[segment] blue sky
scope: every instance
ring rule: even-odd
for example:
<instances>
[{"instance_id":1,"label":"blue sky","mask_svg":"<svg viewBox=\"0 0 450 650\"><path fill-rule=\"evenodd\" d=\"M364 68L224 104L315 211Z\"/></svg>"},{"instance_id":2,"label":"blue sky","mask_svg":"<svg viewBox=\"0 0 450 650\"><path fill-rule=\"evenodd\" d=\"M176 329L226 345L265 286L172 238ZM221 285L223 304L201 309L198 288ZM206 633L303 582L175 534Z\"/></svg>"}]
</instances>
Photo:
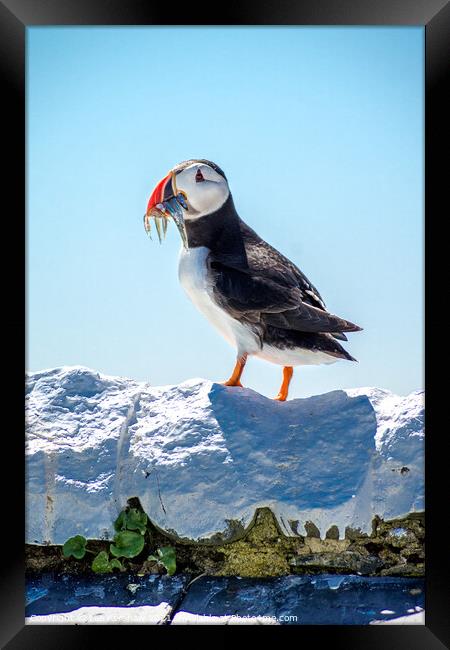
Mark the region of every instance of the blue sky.
<instances>
[{"instance_id":1,"label":"blue sky","mask_svg":"<svg viewBox=\"0 0 450 650\"><path fill-rule=\"evenodd\" d=\"M379 386L404 394L423 387L424 69L424 31L422 27L143 28L27 28L27 370L79 363L110 374L127 376L161 386L199 376L218 381L228 378L234 363L234 351L192 305L177 281L179 235L172 223L162 246L145 235L142 219L151 190L174 164L194 157L211 159L225 169L239 214L259 234L295 262L319 289L330 311L364 326L364 332L349 335L347 349L360 363L340 362L333 365L297 368L290 397L301 397L346 387ZM268 396L276 395L281 379L281 367L250 358L242 383Z\"/></svg>"}]
</instances>

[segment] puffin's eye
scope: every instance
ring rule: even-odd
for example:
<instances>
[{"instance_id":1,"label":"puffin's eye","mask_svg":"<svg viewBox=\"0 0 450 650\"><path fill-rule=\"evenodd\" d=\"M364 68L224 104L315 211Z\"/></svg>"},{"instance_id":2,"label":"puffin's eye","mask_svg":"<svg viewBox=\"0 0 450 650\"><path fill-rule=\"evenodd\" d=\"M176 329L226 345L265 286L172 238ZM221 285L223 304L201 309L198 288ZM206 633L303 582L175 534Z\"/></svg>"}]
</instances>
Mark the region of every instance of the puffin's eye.
<instances>
[{"instance_id":1,"label":"puffin's eye","mask_svg":"<svg viewBox=\"0 0 450 650\"><path fill-rule=\"evenodd\" d=\"M205 180L203 175L200 169L201 168L198 168L195 177L195 181L197 182L201 182Z\"/></svg>"}]
</instances>

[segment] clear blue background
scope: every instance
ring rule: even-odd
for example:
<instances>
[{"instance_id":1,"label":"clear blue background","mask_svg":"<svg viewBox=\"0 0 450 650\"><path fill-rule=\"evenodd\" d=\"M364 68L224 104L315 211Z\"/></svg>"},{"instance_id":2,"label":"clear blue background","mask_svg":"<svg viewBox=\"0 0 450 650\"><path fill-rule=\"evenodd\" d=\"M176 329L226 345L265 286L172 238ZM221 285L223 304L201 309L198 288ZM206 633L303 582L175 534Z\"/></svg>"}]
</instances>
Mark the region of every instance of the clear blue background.
<instances>
[{"instance_id":1,"label":"clear blue background","mask_svg":"<svg viewBox=\"0 0 450 650\"><path fill-rule=\"evenodd\" d=\"M239 214L259 234L298 264L320 291L330 310L365 327L363 333L351 334L347 349L360 361L297 369L290 396L305 396L343 387L378 386L403 394L423 386L423 150L424 28L284 28L36 28L27 29L27 246L28 370L80 363L106 373L149 381L155 385L176 383L195 376L224 381L234 365L234 351L192 305L177 282L179 235L171 223L164 246L147 238L141 221L153 186L178 162L195 156L213 160L225 169ZM252 358L244 374L244 384L270 396L277 392L281 378L281 368Z\"/></svg>"}]
</instances>

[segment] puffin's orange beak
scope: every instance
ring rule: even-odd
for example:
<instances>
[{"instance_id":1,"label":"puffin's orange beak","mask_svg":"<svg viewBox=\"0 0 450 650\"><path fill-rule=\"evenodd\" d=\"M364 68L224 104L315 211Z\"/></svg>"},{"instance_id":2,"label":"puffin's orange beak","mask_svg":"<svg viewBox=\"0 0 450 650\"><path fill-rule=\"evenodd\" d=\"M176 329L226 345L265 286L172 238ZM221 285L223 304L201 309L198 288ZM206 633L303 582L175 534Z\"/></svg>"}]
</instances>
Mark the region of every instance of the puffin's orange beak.
<instances>
[{"instance_id":1,"label":"puffin's orange beak","mask_svg":"<svg viewBox=\"0 0 450 650\"><path fill-rule=\"evenodd\" d=\"M156 186L153 191L148 202L147 209L147 216L150 212L156 205L161 203L169 198L174 195L172 182L173 172L169 172Z\"/></svg>"}]
</instances>

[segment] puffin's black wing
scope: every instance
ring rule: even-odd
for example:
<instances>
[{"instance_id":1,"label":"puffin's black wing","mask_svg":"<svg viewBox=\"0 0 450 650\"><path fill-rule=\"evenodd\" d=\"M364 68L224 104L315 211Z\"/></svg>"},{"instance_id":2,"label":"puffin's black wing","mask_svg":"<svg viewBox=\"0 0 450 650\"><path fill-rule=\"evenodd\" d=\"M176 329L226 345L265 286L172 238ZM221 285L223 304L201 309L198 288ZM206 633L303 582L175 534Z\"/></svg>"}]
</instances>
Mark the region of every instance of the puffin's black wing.
<instances>
[{"instance_id":1,"label":"puffin's black wing","mask_svg":"<svg viewBox=\"0 0 450 650\"><path fill-rule=\"evenodd\" d=\"M260 322L280 328L311 332L332 333L346 331L357 331L361 329L356 325L302 301L302 294L298 287L292 286L282 282L278 283L260 274L251 274L225 265L218 261L211 260L210 264L215 278L213 289L216 300L219 304L234 316L243 318L251 322Z\"/></svg>"},{"instance_id":2,"label":"puffin's black wing","mask_svg":"<svg viewBox=\"0 0 450 650\"><path fill-rule=\"evenodd\" d=\"M360 327L325 310L324 303L317 290L296 266L252 231L242 220L241 227L247 259L245 263L216 253L210 255L209 263L213 278L213 289L216 300L221 306L234 315L252 322L306 332L320 332L340 335L345 331L360 331Z\"/></svg>"}]
</instances>

